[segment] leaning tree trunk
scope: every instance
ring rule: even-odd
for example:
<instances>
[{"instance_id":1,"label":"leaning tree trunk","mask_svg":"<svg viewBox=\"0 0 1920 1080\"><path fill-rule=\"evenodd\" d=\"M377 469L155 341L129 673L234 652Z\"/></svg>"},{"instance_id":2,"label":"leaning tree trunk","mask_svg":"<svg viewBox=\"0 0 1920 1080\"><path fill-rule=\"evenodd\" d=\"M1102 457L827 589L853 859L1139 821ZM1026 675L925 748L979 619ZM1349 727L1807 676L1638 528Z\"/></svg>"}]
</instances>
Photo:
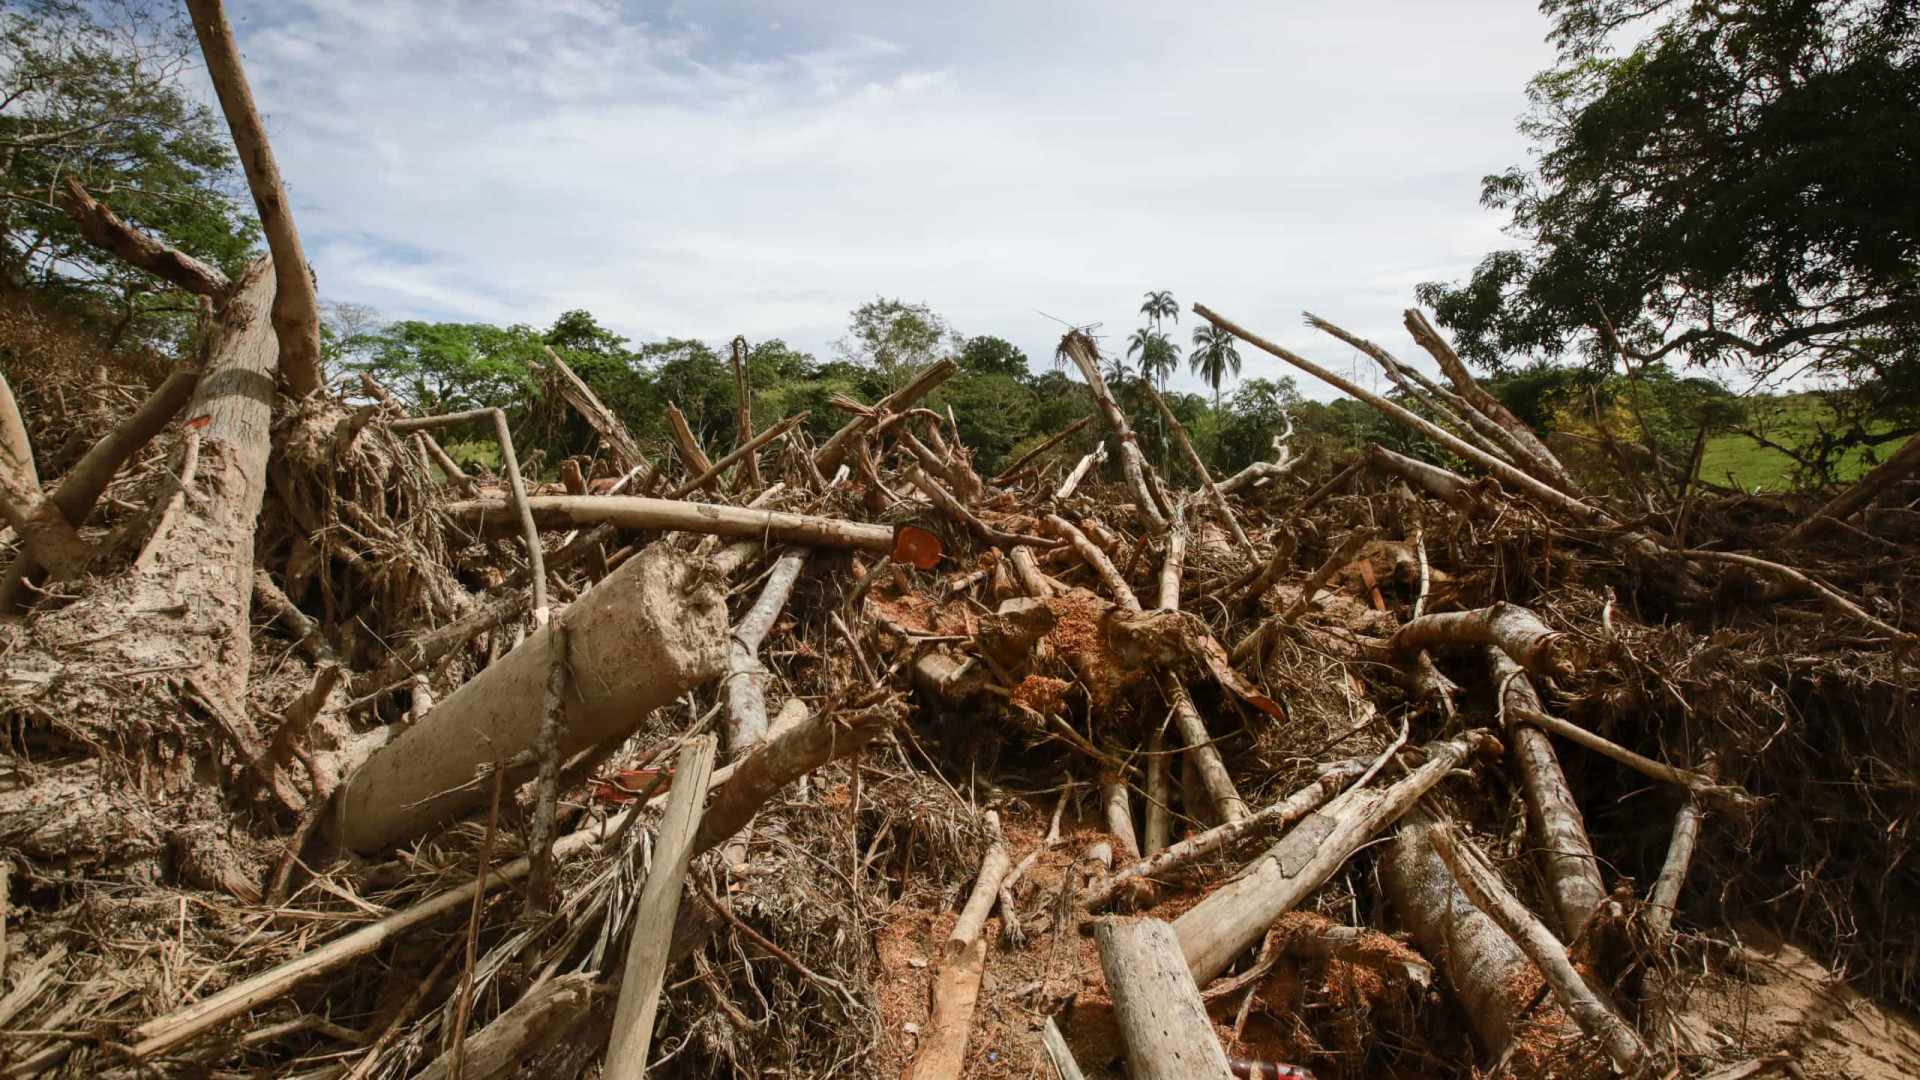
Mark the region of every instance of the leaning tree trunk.
<instances>
[{"instance_id":1,"label":"leaning tree trunk","mask_svg":"<svg viewBox=\"0 0 1920 1080\"><path fill-rule=\"evenodd\" d=\"M278 349L268 314L276 284L270 257L249 266L225 312L225 320L188 410L189 424L201 424L194 496L164 520L141 565L98 580L79 600L36 621L26 646L14 655L0 692L0 714L48 708L59 713L64 727L141 754L154 734L186 710L215 718L243 755L257 761L258 742L248 746L244 704L251 651L249 618L254 576L254 532L264 495Z\"/></svg>"}]
</instances>

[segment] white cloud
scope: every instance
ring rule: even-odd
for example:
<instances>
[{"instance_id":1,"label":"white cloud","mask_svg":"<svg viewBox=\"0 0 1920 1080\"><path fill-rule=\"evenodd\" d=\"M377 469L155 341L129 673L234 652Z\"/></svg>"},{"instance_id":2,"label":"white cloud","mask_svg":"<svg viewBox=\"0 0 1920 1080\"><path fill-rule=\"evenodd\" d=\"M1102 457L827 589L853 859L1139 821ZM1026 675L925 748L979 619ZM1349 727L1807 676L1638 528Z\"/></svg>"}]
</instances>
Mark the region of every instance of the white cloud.
<instances>
[{"instance_id":1,"label":"white cloud","mask_svg":"<svg viewBox=\"0 0 1920 1080\"><path fill-rule=\"evenodd\" d=\"M1523 159L1512 125L1525 79L1551 60L1537 12L1509 0L1306 3L885 5L856 0L814 6L758 0L646 9L591 0L305 0L235 12L243 49L327 299L370 303L392 316L541 323L578 306L634 338L778 336L826 356L852 307L877 294L927 301L965 332L1006 336L1044 364L1061 329L1049 316L1100 324L1114 346L1135 326L1140 293L1169 287L1325 361L1345 364L1352 352L1299 326L1305 308L1413 357L1398 320L1418 281L1462 276L1500 237L1500 217L1477 208L1478 177ZM1279 362L1247 352L1247 375L1280 374Z\"/></svg>"}]
</instances>

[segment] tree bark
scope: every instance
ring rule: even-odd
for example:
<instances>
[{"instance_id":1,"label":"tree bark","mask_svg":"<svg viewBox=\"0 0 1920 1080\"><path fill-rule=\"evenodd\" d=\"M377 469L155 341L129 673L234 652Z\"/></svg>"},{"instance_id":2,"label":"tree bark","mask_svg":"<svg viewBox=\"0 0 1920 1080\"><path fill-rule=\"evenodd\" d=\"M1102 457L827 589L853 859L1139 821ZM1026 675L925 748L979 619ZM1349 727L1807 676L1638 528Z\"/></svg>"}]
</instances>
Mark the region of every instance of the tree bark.
<instances>
[{"instance_id":1,"label":"tree bark","mask_svg":"<svg viewBox=\"0 0 1920 1080\"><path fill-rule=\"evenodd\" d=\"M562 758L632 731L649 712L725 671L725 607L716 589L700 585L682 557L657 544L629 560L564 611L573 671L566 702L567 732L560 748ZM354 851L374 851L476 806L484 795L474 779L483 766L512 764L537 741L552 656L551 626L534 631L521 646L485 669L437 705L424 720L376 752L341 785L330 830L340 842Z\"/></svg>"},{"instance_id":2,"label":"tree bark","mask_svg":"<svg viewBox=\"0 0 1920 1080\"><path fill-rule=\"evenodd\" d=\"M1597 909L1607 900L1607 894L1583 818L1546 732L1515 717L1506 721L1504 730L1517 768L1542 871L1552 898L1562 939L1570 943L1580 937ZM1518 709L1543 711L1534 687L1517 664L1500 649L1487 649L1494 683L1501 688L1503 712Z\"/></svg>"},{"instance_id":3,"label":"tree bark","mask_svg":"<svg viewBox=\"0 0 1920 1080\"><path fill-rule=\"evenodd\" d=\"M686 531L726 537L759 538L814 547L853 548L889 554L893 549L894 530L888 526L744 507L629 496L541 496L528 499L537 527L553 531L609 523L630 531ZM448 504L444 509L449 517L477 533L494 536L517 527L510 504L502 500L474 500Z\"/></svg>"},{"instance_id":4,"label":"tree bark","mask_svg":"<svg viewBox=\"0 0 1920 1080\"><path fill-rule=\"evenodd\" d=\"M1229 1061L1216 1035L1193 976L1189 974L1173 927L1158 919L1125 920L1111 917L1095 920L1094 933L1116 1022L1127 1049L1128 1075L1135 1080L1196 1080L1200 1078L1226 1078L1230 1073Z\"/></svg>"},{"instance_id":5,"label":"tree bark","mask_svg":"<svg viewBox=\"0 0 1920 1080\"><path fill-rule=\"evenodd\" d=\"M1427 837L1433 823L1447 821L1421 806L1405 816L1376 864L1384 892L1423 953L1441 963L1451 987L1488 1056L1496 1059L1513 1047L1526 1058L1517 1074L1533 1075L1538 1064L1526 1047L1515 1047L1515 1037L1522 1025L1522 1013L1531 1003L1539 976L1516 943L1459 888ZM1548 1052L1557 1039L1577 1037L1577 1029L1558 1011L1536 1010L1526 1024L1546 1029L1540 1041Z\"/></svg>"},{"instance_id":6,"label":"tree bark","mask_svg":"<svg viewBox=\"0 0 1920 1080\"><path fill-rule=\"evenodd\" d=\"M272 302L272 323L278 342L278 367L295 396L305 396L321 390L318 303L312 272L305 258L289 199L253 98L222 0L187 0L187 6L218 98L229 125L272 255L277 287Z\"/></svg>"}]
</instances>

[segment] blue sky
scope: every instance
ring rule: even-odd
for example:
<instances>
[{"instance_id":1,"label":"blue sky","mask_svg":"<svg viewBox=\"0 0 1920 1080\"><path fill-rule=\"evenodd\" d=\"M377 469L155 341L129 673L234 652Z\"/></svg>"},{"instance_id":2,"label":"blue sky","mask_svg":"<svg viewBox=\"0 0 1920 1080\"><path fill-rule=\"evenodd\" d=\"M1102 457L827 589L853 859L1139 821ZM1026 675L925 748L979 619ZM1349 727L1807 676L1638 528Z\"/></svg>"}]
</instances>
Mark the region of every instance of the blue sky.
<instances>
[{"instance_id":1,"label":"blue sky","mask_svg":"<svg viewBox=\"0 0 1920 1080\"><path fill-rule=\"evenodd\" d=\"M1414 359L1398 317L1420 280L1460 277L1502 237L1503 217L1477 206L1479 177L1525 160L1515 126L1526 80L1551 62L1544 20L1526 0L1352 0L1346 3L818 2L615 3L603 0L233 0L228 5L325 300L365 303L388 317L541 324L582 306L633 339L776 337L828 357L852 307L879 294L927 302L963 333L1002 335L1044 365L1066 322L1101 324L1106 346L1123 349L1144 290L1170 288L1185 307L1198 300L1340 369L1363 372L1348 349L1303 328L1298 313L1307 308ZM1243 349L1249 375L1281 374L1280 362Z\"/></svg>"}]
</instances>

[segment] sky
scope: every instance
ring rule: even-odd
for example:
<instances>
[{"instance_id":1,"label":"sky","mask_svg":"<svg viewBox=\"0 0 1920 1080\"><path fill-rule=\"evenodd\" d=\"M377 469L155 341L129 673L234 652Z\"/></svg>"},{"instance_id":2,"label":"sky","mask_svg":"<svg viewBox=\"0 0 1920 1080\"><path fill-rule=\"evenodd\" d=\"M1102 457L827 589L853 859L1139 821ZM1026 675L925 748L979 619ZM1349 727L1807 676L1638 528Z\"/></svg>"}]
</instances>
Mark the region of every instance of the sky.
<instances>
[{"instance_id":1,"label":"sky","mask_svg":"<svg viewBox=\"0 0 1920 1080\"><path fill-rule=\"evenodd\" d=\"M1417 360L1399 318L1419 281L1461 279L1503 236L1504 215L1478 206L1480 177L1527 160L1515 127L1527 80L1552 62L1545 21L1528 0L1391 0L1141 3L1130 0L983 0L940 4L856 0L629 3L589 0L234 0L227 5L324 300L368 305L387 318L541 324L581 307L636 343L676 336L722 344L738 333L832 357L852 309L877 295L927 303L962 334L1006 337L1044 368L1067 325L1097 324L1103 348L1124 350L1146 290L1170 289L1183 308L1174 339L1188 348L1196 300L1335 369L1372 376L1350 349L1301 325L1306 309ZM1280 361L1243 346L1243 378L1291 373ZM1333 394L1301 375L1301 390L1318 398ZM1203 389L1183 368L1176 389Z\"/></svg>"}]
</instances>

